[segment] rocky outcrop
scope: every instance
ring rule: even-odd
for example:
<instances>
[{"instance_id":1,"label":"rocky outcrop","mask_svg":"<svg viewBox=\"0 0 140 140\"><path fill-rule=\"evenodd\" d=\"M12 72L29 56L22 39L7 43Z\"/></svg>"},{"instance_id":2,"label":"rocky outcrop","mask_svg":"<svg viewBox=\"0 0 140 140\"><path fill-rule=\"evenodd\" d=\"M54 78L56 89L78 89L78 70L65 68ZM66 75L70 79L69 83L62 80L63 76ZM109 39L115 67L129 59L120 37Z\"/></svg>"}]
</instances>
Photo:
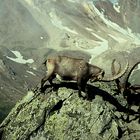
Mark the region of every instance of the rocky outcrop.
<instances>
[{"instance_id":1,"label":"rocky outcrop","mask_svg":"<svg viewBox=\"0 0 140 140\"><path fill-rule=\"evenodd\" d=\"M104 1L105 0L101 0L99 1L95 1L94 3L96 7L97 7L99 11L103 13L106 18L113 22L118 24L120 26L126 29L129 28L135 33L140 33L140 12L139 14L140 6L140 1L138 0L118 0L118 2L114 3L116 1L112 1L112 2L108 0Z\"/></svg>"},{"instance_id":2,"label":"rocky outcrop","mask_svg":"<svg viewBox=\"0 0 140 140\"><path fill-rule=\"evenodd\" d=\"M89 98L84 100L84 99L78 97L77 88L75 90L76 84L72 83L63 83L60 85L56 85L56 90L54 90L50 87L48 87L45 93L40 93L39 89L34 89L33 91L29 91L23 99L19 101L6 118L0 126L0 135L2 140L28 140L26 139L37 140L69 140L73 139L74 140L78 139L81 140L91 140L95 139L100 140L104 140L111 139L109 140L124 139L132 139L134 138L138 140L139 136L140 126L139 128L137 120L133 121L129 124L128 124L121 118L125 118L128 111L133 115L136 111L129 110L124 107L126 103L121 95L117 96L111 96L115 93L113 89L115 87L112 85L95 83L96 87L88 84L88 90ZM133 118L135 116L130 116ZM133 127L136 125L138 127ZM112 87L110 90L110 86Z\"/></svg>"},{"instance_id":3,"label":"rocky outcrop","mask_svg":"<svg viewBox=\"0 0 140 140\"><path fill-rule=\"evenodd\" d=\"M102 3L104 6L105 11L105 16L99 12L91 0L66 0L56 1L22 0L5 1L1 0L0 3L0 66L0 121L4 118L17 101L26 93L26 90L32 87L41 80L43 72L40 69L43 61L51 52L60 51L65 51L61 54L71 55L80 58L84 58L94 64L103 66L102 68L110 74L110 65L115 56L117 58L124 64L124 60L121 56L121 51L125 51L129 56L130 61L136 62L139 58L140 43L138 38L132 34L129 34L124 30L109 20L118 23L122 28L124 24L122 20L123 11L123 7L120 8L121 14L114 10L111 3L103 1L99 4L98 9L102 10ZM95 88L95 91L91 89L90 90L91 95L97 94L92 102L78 98L77 91L67 88L61 88L57 91L46 91L46 94L42 94L38 91L29 92L28 95L17 104L2 124L1 133L3 130L2 139L27 139L33 136L32 140L38 137L44 137L47 139L61 139L62 133L64 139L84 139L88 138L93 139L113 139L123 137L125 134L129 137L125 123L121 120L119 116L126 113L117 112L117 118L115 109L121 108L113 97L101 92ZM25 60L31 59L35 60L33 64L20 64L7 58L17 58L11 51L16 51L20 52ZM61 105L61 109L57 109L60 111L52 111L52 107L57 107L57 103ZM110 88L102 87L100 88L112 94L114 93ZM120 102L125 102L121 95L117 97ZM139 83L139 77L136 73L134 81L135 79ZM135 52L131 53L133 48L136 48ZM69 93L74 93L68 99ZM122 6L124 6L126 1L123 1ZM63 98L63 93L65 93L66 98ZM60 96L55 96L56 92ZM137 10L135 15L139 13ZM132 129L137 130L136 135L139 129ZM138 124L135 120L134 123ZM106 99L102 99L103 96ZM118 111L124 111L124 109Z\"/></svg>"},{"instance_id":4,"label":"rocky outcrop","mask_svg":"<svg viewBox=\"0 0 140 140\"><path fill-rule=\"evenodd\" d=\"M125 26L130 28L131 30L132 28L132 32L139 33L140 33L140 12L139 14L140 6L140 1L138 0L120 0L119 2L120 8L120 12L123 18L123 20L125 24Z\"/></svg>"},{"instance_id":5,"label":"rocky outcrop","mask_svg":"<svg viewBox=\"0 0 140 140\"><path fill-rule=\"evenodd\" d=\"M120 13L119 9L119 5L116 4L118 3L114 4L110 1L109 0L103 1L105 0L101 0L99 1L95 1L94 3L98 10L102 13L103 13L106 18L113 22L118 24L119 26L124 27L125 23L124 25L123 17ZM117 9L119 10L116 10Z\"/></svg>"}]
</instances>

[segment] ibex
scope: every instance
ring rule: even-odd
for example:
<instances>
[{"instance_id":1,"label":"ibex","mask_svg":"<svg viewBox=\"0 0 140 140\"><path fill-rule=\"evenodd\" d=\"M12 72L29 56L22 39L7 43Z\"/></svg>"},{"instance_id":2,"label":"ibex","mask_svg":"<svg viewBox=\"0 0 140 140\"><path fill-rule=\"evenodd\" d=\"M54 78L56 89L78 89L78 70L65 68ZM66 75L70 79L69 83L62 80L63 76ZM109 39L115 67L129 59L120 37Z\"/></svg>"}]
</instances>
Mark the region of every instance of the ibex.
<instances>
[{"instance_id":1,"label":"ibex","mask_svg":"<svg viewBox=\"0 0 140 140\"><path fill-rule=\"evenodd\" d=\"M128 101L127 102L128 109L131 109L132 105L136 105L139 106L138 111L139 115L140 113L140 85L133 85L129 82L128 81L131 74L135 67L139 64L140 64L140 62L138 62L134 64L132 68L131 66L131 69L128 71L123 79L123 81L121 81L120 82L119 77L116 81L117 86L119 91L123 94L124 98ZM113 75L116 74L115 68L114 66L114 62L112 62L112 73ZM129 122L130 122L129 117L129 111L128 114L126 121ZM139 121L140 123L140 120Z\"/></svg>"},{"instance_id":2,"label":"ibex","mask_svg":"<svg viewBox=\"0 0 140 140\"><path fill-rule=\"evenodd\" d=\"M65 56L54 56L56 57L48 58L44 63L48 69L47 74L41 81L41 89L43 90L44 83L48 80L51 83L49 84L53 84L52 81L56 76L57 74L64 80L72 80L77 81L79 97L83 96L81 94L82 87L84 91L86 86L88 80L90 80L90 82L99 81L106 81L104 82L112 81L122 76L126 71L128 67L128 62L125 68L120 73L115 76L109 78L109 77L105 79L104 77L105 71L102 69L94 65L89 64L89 63L82 59L78 59Z\"/></svg>"},{"instance_id":3,"label":"ibex","mask_svg":"<svg viewBox=\"0 0 140 140\"><path fill-rule=\"evenodd\" d=\"M118 92L122 93L122 95L125 91L126 90L129 88L129 89L132 88L130 89L135 89L136 88L137 90L140 85L133 85L133 87L129 81L128 83L129 78L131 74L134 69L140 62L135 63L132 67L131 66L128 70L127 68L127 71L123 76L122 78L119 78L115 80L116 84L117 84ZM112 63L111 69L112 73L113 76L117 74L121 71L121 65L119 62L119 65L120 67L118 72L116 72L114 64L115 60L115 58Z\"/></svg>"}]
</instances>

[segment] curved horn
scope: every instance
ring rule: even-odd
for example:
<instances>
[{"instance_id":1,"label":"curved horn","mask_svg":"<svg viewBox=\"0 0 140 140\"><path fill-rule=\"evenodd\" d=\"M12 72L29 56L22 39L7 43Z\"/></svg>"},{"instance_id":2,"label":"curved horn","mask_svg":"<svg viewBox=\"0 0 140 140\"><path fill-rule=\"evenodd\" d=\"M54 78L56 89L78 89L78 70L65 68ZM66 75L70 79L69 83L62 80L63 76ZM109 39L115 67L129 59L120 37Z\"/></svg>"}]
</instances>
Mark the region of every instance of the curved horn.
<instances>
[{"instance_id":1,"label":"curved horn","mask_svg":"<svg viewBox=\"0 0 140 140\"><path fill-rule=\"evenodd\" d=\"M124 69L118 74L112 77L104 78L100 81L106 82L109 82L117 79L123 76L126 72L129 66L128 60L127 63Z\"/></svg>"},{"instance_id":2,"label":"curved horn","mask_svg":"<svg viewBox=\"0 0 140 140\"><path fill-rule=\"evenodd\" d=\"M111 70L113 77L115 74L119 74L121 71L121 66L120 62L118 62L119 66L119 69L116 73L115 67L115 63L116 59L113 59L111 66Z\"/></svg>"},{"instance_id":3,"label":"curved horn","mask_svg":"<svg viewBox=\"0 0 140 140\"><path fill-rule=\"evenodd\" d=\"M113 77L116 73L115 68L115 64L114 64L116 60L117 59L113 59L111 66L111 70Z\"/></svg>"},{"instance_id":4,"label":"curved horn","mask_svg":"<svg viewBox=\"0 0 140 140\"><path fill-rule=\"evenodd\" d=\"M128 84L127 84L130 76L135 67L140 63L140 61L136 63L135 63L131 69L130 70L126 78L124 84L125 82L125 86L124 86L126 90Z\"/></svg>"}]
</instances>

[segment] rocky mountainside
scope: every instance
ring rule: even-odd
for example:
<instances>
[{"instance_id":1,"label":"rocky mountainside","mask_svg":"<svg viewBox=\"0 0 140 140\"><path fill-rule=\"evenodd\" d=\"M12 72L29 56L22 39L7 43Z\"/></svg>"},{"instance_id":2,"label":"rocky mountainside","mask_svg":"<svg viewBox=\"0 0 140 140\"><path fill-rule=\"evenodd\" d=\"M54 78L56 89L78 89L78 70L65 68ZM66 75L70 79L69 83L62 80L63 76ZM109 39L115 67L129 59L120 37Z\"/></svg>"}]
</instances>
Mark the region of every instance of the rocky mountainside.
<instances>
[{"instance_id":1,"label":"rocky mountainside","mask_svg":"<svg viewBox=\"0 0 140 140\"><path fill-rule=\"evenodd\" d=\"M46 91L43 95L37 88L32 91L29 91L23 99L19 101L6 118L0 126L0 130L1 140L29 140L27 139L36 140L67 140L75 139L84 140L91 140L95 139L100 140L117 140L115 139L124 140L139 140L140 134L140 129L138 121L140 119L134 110L137 108L133 108L133 110L129 110L125 107L126 103L122 95L115 95L114 91L115 87L114 85L103 84L97 83L93 85L88 85L88 91L87 93L89 98L84 100L78 97L78 93L76 89L76 83L63 83L57 85L58 89L52 92L52 88L48 86ZM131 121L128 123L125 121L128 114L131 114Z\"/></svg>"},{"instance_id":2,"label":"rocky mountainside","mask_svg":"<svg viewBox=\"0 0 140 140\"><path fill-rule=\"evenodd\" d=\"M23 97L27 92L29 90L37 85L45 74L46 68L43 67L42 63L48 56L50 54L60 53L62 55L66 55L78 58L82 58L89 62L98 66L104 69L107 76L111 74L110 68L112 61L114 58L121 63L121 68L125 68L126 61L129 61L129 68L131 68L134 63L140 61L140 50L139 21L139 1L137 0L131 1L119 0L58 0L60 1L54 0L51 1L47 0L0 0L0 122L4 119L10 110L14 107L15 103ZM139 65L134 72L130 79L133 84L139 84L140 82Z\"/></svg>"},{"instance_id":3,"label":"rocky mountainside","mask_svg":"<svg viewBox=\"0 0 140 140\"><path fill-rule=\"evenodd\" d=\"M107 18L113 22L118 24L120 26L126 29L130 28L131 29L133 33L140 33L140 16L139 12L140 8L140 1L138 0L109 0L111 1L108 0L104 1L95 1L94 3L96 7L97 7L100 12L104 13L104 14L106 17Z\"/></svg>"},{"instance_id":4,"label":"rocky mountainside","mask_svg":"<svg viewBox=\"0 0 140 140\"><path fill-rule=\"evenodd\" d=\"M140 21L140 12L139 14L140 6L140 1L138 0L132 0L134 1L128 0L120 0L119 3L120 6L121 4L120 11L121 15L123 16L123 20L125 24L125 26L131 28L133 32L138 33L140 33L140 23L139 25Z\"/></svg>"}]
</instances>

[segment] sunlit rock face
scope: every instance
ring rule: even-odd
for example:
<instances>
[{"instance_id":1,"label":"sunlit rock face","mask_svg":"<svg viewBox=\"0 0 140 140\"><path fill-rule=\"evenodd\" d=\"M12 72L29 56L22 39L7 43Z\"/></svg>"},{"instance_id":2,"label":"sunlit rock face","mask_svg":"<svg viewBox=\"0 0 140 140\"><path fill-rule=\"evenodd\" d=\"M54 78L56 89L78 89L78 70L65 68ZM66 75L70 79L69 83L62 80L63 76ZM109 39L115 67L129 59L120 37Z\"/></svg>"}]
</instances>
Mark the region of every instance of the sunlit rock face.
<instances>
[{"instance_id":1,"label":"sunlit rock face","mask_svg":"<svg viewBox=\"0 0 140 140\"><path fill-rule=\"evenodd\" d=\"M132 29L132 31L136 33L140 33L140 11L139 13L140 9L140 1L138 0L120 0L119 2L121 15L123 16L123 20L126 26Z\"/></svg>"},{"instance_id":2,"label":"sunlit rock face","mask_svg":"<svg viewBox=\"0 0 140 140\"><path fill-rule=\"evenodd\" d=\"M107 0L107 1L102 0L100 1L95 1L94 3L96 7L100 12L104 14L106 18L113 22L117 23L118 25L124 28L125 26L125 24L123 20L123 17L120 13L120 5L119 5L117 0L109 0L111 1Z\"/></svg>"},{"instance_id":3,"label":"sunlit rock face","mask_svg":"<svg viewBox=\"0 0 140 140\"><path fill-rule=\"evenodd\" d=\"M99 0L95 1L94 2L95 6L97 7L100 12L104 13L104 14L107 18L113 22L117 23L117 24L126 29L129 28L135 33L140 33L140 2L139 0L109 0L103 1L105 0L97 1Z\"/></svg>"},{"instance_id":4,"label":"sunlit rock face","mask_svg":"<svg viewBox=\"0 0 140 140\"><path fill-rule=\"evenodd\" d=\"M126 58L129 58L132 64L139 60L140 41L139 36L132 33L130 29L128 33L128 26L131 30L131 24L134 29L139 26L139 22L135 20L137 25L130 23L131 17L127 20L130 22L126 22L124 12L122 11L127 9L122 7L126 5L124 0L120 3L116 0L111 1L87 0L51 0L53 1L45 0L0 0L0 75L0 81L1 85L0 94L0 102L4 106L8 104L9 105L11 101L14 103L24 94L27 89L39 83L46 69L42 66L42 62L52 53L61 51L61 54L84 59L90 63L94 64L103 68L106 72L110 74L111 63L114 58L121 62L122 68L125 66ZM136 15L139 13L135 8L134 14ZM132 13L129 7L128 12ZM134 30L139 32L138 28ZM132 51L135 47L136 51ZM124 53L127 57L123 57ZM131 16L137 18L138 16ZM2 109L5 113L5 109Z\"/></svg>"},{"instance_id":5,"label":"sunlit rock face","mask_svg":"<svg viewBox=\"0 0 140 140\"><path fill-rule=\"evenodd\" d=\"M56 91L52 91L51 88L47 88L45 94L40 93L40 91L36 89L34 91L30 91L19 101L6 118L0 125L0 136L1 140L8 140L12 139L25 140L29 139L32 140L76 140L76 139L83 140L109 140L107 139L114 140L118 139L122 140L126 140L139 139L140 133L139 135L140 128L137 120L127 124L123 121L122 117L126 117L126 108L123 106L127 103L123 98L121 93L119 97L115 96L114 98L114 92L113 87L106 84L100 85L96 84L97 87L88 86L89 92L88 90L89 100L86 99L84 100L78 97L78 93L75 89L69 88L70 84L67 84L67 88L65 87L61 87ZM102 87L102 90L97 88L98 86ZM74 82L72 85L74 86Z\"/></svg>"},{"instance_id":6,"label":"sunlit rock face","mask_svg":"<svg viewBox=\"0 0 140 140\"><path fill-rule=\"evenodd\" d=\"M0 0L0 122L1 122L18 100L26 94L28 89L29 90L38 85L45 74L47 69L42 63L47 59L49 55L54 54L64 55L83 59L92 64L99 66L105 70L105 75L111 75L111 64L113 59L116 59L116 65L120 62L122 70L125 66L128 60L130 68L138 61L140 61L140 36L135 33L140 33L139 14L139 6L138 1L126 0L116 1L118 0ZM122 95L115 95L116 86L106 83L93 83L93 86L88 85L88 91L92 97L91 103L87 100L84 100L78 97L77 89L71 87L77 87L76 83L67 82L66 84L59 83L57 92L46 81L46 86L51 88L46 89L45 94L40 93L40 89L31 92L20 102L16 106L4 122L3 124L4 130L3 136L6 140L15 139L15 135L20 140L27 139L33 136L33 139L46 136L46 139L61 139L65 132L64 139L78 139L82 136L82 140L91 139L122 139L134 139L139 138L139 132L140 128L137 128L137 120L130 124L130 126L125 125L124 127L121 115L126 115L116 111L116 107L118 110L118 103L127 104ZM139 75L140 67L139 65L130 79L136 84L140 82ZM63 103L61 109L55 112L47 112L58 103ZM132 134L137 135L135 138L131 136ZM37 134L36 136L33 134L36 130ZM46 117L47 113L51 117ZM2 132L0 128L0 137ZM58 81L56 79L56 85ZM70 96L68 95L74 93Z\"/></svg>"}]
</instances>

